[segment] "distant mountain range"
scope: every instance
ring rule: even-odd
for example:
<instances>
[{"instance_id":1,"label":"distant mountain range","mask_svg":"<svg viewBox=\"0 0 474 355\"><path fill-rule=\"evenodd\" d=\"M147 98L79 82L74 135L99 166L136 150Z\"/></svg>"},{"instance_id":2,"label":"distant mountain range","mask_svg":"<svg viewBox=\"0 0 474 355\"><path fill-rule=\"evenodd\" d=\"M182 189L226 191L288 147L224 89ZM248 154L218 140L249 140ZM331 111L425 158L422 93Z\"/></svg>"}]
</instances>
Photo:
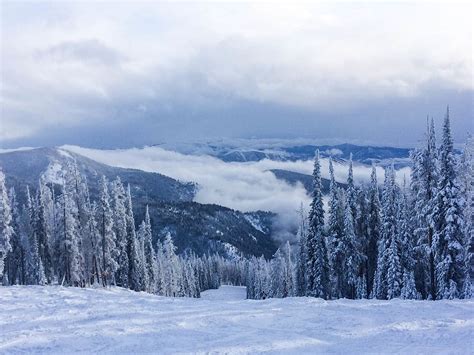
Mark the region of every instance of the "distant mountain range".
<instances>
[{"instance_id":1,"label":"distant mountain range","mask_svg":"<svg viewBox=\"0 0 474 355\"><path fill-rule=\"evenodd\" d=\"M265 159L281 161L292 161L313 159L316 150L319 149L321 156L326 157L332 156L334 158L344 160L348 160L352 152L354 161L364 164L370 164L375 163L381 166L385 166L393 162L396 168L404 167L409 165L409 158L410 148L402 148L371 146L365 146L350 144L326 145L311 144L305 141L301 144L297 144L287 140L230 140L214 141L195 143L175 143L159 144L155 145L164 149L177 151L186 154L201 155L203 154L213 156L227 162L246 162L259 161Z\"/></svg>"}]
</instances>

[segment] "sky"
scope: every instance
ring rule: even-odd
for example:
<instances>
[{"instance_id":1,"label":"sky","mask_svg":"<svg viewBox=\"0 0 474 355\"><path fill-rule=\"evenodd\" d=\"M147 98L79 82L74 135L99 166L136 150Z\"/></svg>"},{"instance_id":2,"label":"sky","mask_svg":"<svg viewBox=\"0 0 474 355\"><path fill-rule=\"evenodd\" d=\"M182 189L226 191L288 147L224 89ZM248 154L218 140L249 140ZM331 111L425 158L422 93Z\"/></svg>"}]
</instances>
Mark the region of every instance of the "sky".
<instances>
[{"instance_id":1,"label":"sky","mask_svg":"<svg viewBox=\"0 0 474 355\"><path fill-rule=\"evenodd\" d=\"M70 144L96 148L137 147L165 142L221 138L304 138L413 147L422 137L427 115L434 117L438 126L449 103L455 140L461 143L474 128L474 101L472 17L473 5L469 3L366 3L344 2L339 3L249 2L84 2L1 1L1 38L0 147L43 146Z\"/></svg>"}]
</instances>

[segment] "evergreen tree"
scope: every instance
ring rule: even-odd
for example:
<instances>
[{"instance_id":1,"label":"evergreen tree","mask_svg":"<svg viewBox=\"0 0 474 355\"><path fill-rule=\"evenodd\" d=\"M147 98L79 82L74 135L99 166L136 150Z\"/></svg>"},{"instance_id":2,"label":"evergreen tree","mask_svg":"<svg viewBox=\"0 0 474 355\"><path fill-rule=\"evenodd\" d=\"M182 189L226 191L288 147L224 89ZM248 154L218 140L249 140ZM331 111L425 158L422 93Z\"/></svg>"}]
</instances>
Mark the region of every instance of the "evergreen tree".
<instances>
[{"instance_id":1,"label":"evergreen tree","mask_svg":"<svg viewBox=\"0 0 474 355\"><path fill-rule=\"evenodd\" d=\"M365 246L366 263L365 267L366 273L367 295L371 295L373 292L373 287L376 269L378 262L378 246L380 237L381 219L381 210L376 170L374 164L372 167L371 180L368 192L368 196L367 213L368 217L367 228L367 238Z\"/></svg>"},{"instance_id":2,"label":"evergreen tree","mask_svg":"<svg viewBox=\"0 0 474 355\"><path fill-rule=\"evenodd\" d=\"M11 247L10 240L13 235L12 221L11 208L6 186L5 185L5 176L0 169L0 283L3 281L5 265L4 263L8 253L11 251Z\"/></svg>"},{"instance_id":3,"label":"evergreen tree","mask_svg":"<svg viewBox=\"0 0 474 355\"><path fill-rule=\"evenodd\" d=\"M53 280L53 259L51 249L51 235L52 229L48 222L48 212L52 209L51 205L53 202L51 198L51 194L49 189L45 184L43 180L40 180L37 199L37 207L38 211L36 217L36 229L38 250L39 256L44 272L46 280L50 284Z\"/></svg>"},{"instance_id":4,"label":"evergreen tree","mask_svg":"<svg viewBox=\"0 0 474 355\"><path fill-rule=\"evenodd\" d=\"M307 252L308 246L307 238L308 232L307 221L307 217L303 207L302 202L300 208L298 212L299 214L300 222L297 235L299 244L297 262L296 268L295 287L295 292L297 296L305 296L307 293L307 272L308 256Z\"/></svg>"},{"instance_id":5,"label":"evergreen tree","mask_svg":"<svg viewBox=\"0 0 474 355\"><path fill-rule=\"evenodd\" d=\"M81 258L79 254L79 247L78 232L77 228L78 222L76 218L77 214L77 208L71 191L67 185L67 180L65 179L61 188L61 194L59 198L57 210L58 212L58 247L59 263L58 268L59 278L62 284L74 286L79 286L82 280L81 269Z\"/></svg>"},{"instance_id":6,"label":"evergreen tree","mask_svg":"<svg viewBox=\"0 0 474 355\"><path fill-rule=\"evenodd\" d=\"M398 287L402 282L398 283L400 277L399 256L399 243L397 238L396 221L396 211L397 191L395 181L395 175L393 163L391 167L386 169L384 185L382 196L381 236L378 245L378 253L377 266L374 284L374 296L380 299L393 298L399 291Z\"/></svg>"},{"instance_id":7,"label":"evergreen tree","mask_svg":"<svg viewBox=\"0 0 474 355\"><path fill-rule=\"evenodd\" d=\"M345 298L355 299L357 295L358 272L363 258L360 252L360 247L357 240L354 229L353 212L348 199L345 207L344 222L344 232L342 240L340 244L344 262L343 265L343 271L344 279L343 288L341 292Z\"/></svg>"},{"instance_id":8,"label":"evergreen tree","mask_svg":"<svg viewBox=\"0 0 474 355\"><path fill-rule=\"evenodd\" d=\"M136 237L134 217L132 207L132 202L130 188L129 184L127 187L127 194L125 202L126 212L127 240L127 251L129 264L128 277L128 283L131 289L137 291L141 291L145 290L144 270L141 266L139 255L139 249L138 242Z\"/></svg>"},{"instance_id":9,"label":"evergreen tree","mask_svg":"<svg viewBox=\"0 0 474 355\"><path fill-rule=\"evenodd\" d=\"M456 162L454 154L450 125L449 109L448 107L443 126L443 134L439 160L440 160L439 180L436 198L437 205L435 225L434 246L435 250L436 274L436 295L438 299L461 297L463 296L463 286L465 274L465 265L463 245L465 241L464 230L464 222L461 202L462 204L461 192L458 183L456 173Z\"/></svg>"},{"instance_id":10,"label":"evergreen tree","mask_svg":"<svg viewBox=\"0 0 474 355\"><path fill-rule=\"evenodd\" d=\"M328 236L330 247L330 259L331 271L332 293L335 298L339 298L343 296L342 294L344 287L344 258L342 245L344 233L344 203L341 189L336 184L332 159L329 162L330 182L329 203Z\"/></svg>"},{"instance_id":11,"label":"evergreen tree","mask_svg":"<svg viewBox=\"0 0 474 355\"><path fill-rule=\"evenodd\" d=\"M311 207L309 215L309 222L307 240L307 263L306 272L307 270L306 282L307 294L316 297L320 297L326 299L330 297L329 270L329 265L324 232L324 211L322 197L321 169L319 159L319 149L315 156L313 175L313 189Z\"/></svg>"},{"instance_id":12,"label":"evergreen tree","mask_svg":"<svg viewBox=\"0 0 474 355\"><path fill-rule=\"evenodd\" d=\"M474 249L474 137L469 136L466 144L464 148L460 166L461 176L461 194L465 200L463 204L464 208L465 232L464 254L465 266L465 273L463 290L464 298L473 298L471 283L471 278L473 277Z\"/></svg>"},{"instance_id":13,"label":"evergreen tree","mask_svg":"<svg viewBox=\"0 0 474 355\"><path fill-rule=\"evenodd\" d=\"M12 234L10 238L11 250L7 255L6 264L8 280L4 279L4 284L7 284L6 280L10 284L25 284L26 272L24 264L25 258L24 259L25 252L23 244L21 239L20 226L21 223L20 216L16 194L14 188L12 187L9 192L8 197L10 202L11 212L11 222Z\"/></svg>"},{"instance_id":14,"label":"evergreen tree","mask_svg":"<svg viewBox=\"0 0 474 355\"><path fill-rule=\"evenodd\" d=\"M424 149L415 150L412 154L412 163L411 188L413 214L411 223L414 229L414 233L417 240L415 247L416 254L415 275L416 284L417 288L424 298L436 299L435 266L433 242L434 228L434 216L437 209L435 197L437 189L438 177L438 158L437 154L434 121L431 119L431 124L427 126L426 141Z\"/></svg>"},{"instance_id":15,"label":"evergreen tree","mask_svg":"<svg viewBox=\"0 0 474 355\"><path fill-rule=\"evenodd\" d=\"M129 286L129 255L127 251L128 246L127 229L127 216L125 202L126 197L124 188L119 177L113 183L111 193L112 194L114 218L114 230L116 238L117 256L117 263L118 267L115 278L116 285L128 288Z\"/></svg>"},{"instance_id":16,"label":"evergreen tree","mask_svg":"<svg viewBox=\"0 0 474 355\"><path fill-rule=\"evenodd\" d=\"M114 231L113 218L113 212L110 205L110 199L108 189L108 183L106 178L103 175L100 182L100 197L99 195L100 202L98 208L98 223L100 234L100 243L102 267L101 274L102 284L105 286L109 286L115 282L115 273L118 268L117 260L118 258L118 251L116 245L116 236Z\"/></svg>"},{"instance_id":17,"label":"evergreen tree","mask_svg":"<svg viewBox=\"0 0 474 355\"><path fill-rule=\"evenodd\" d=\"M154 257L155 259L155 254L152 242L152 233L150 217L148 207L146 205L145 218L143 226L144 260L148 283L148 288L155 284L155 279L156 277L155 272L155 268L152 266L155 264Z\"/></svg>"}]
</instances>

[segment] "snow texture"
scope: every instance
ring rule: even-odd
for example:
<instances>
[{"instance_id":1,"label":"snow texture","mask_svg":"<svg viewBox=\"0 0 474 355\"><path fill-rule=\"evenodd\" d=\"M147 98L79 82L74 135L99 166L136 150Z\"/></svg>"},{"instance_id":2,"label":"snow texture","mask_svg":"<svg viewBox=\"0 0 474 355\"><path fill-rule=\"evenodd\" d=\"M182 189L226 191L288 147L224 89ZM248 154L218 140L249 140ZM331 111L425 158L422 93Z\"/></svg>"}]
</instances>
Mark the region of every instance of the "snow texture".
<instances>
[{"instance_id":1,"label":"snow texture","mask_svg":"<svg viewBox=\"0 0 474 355\"><path fill-rule=\"evenodd\" d=\"M0 353L28 352L41 353L215 353L368 353L471 353L473 348L474 320L474 300L428 301L412 301L346 300L328 301L312 298L292 298L255 301L245 299L245 287L222 286L219 290L203 291L201 299L168 298L116 288L108 289L89 289L30 286L0 287L0 302L2 310L0 321Z\"/></svg>"}]
</instances>

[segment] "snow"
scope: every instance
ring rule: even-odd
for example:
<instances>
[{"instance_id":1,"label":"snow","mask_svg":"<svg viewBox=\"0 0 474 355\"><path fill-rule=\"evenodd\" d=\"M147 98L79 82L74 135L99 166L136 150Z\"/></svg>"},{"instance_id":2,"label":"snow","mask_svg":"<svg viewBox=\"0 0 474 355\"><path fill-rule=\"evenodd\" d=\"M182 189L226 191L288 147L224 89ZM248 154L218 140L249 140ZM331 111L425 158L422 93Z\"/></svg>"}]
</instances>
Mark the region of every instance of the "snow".
<instances>
[{"instance_id":1,"label":"snow","mask_svg":"<svg viewBox=\"0 0 474 355\"><path fill-rule=\"evenodd\" d=\"M51 162L43 174L43 176L46 182L49 182L57 184L63 184L62 169L63 169L62 165L57 162Z\"/></svg>"},{"instance_id":2,"label":"snow","mask_svg":"<svg viewBox=\"0 0 474 355\"><path fill-rule=\"evenodd\" d=\"M57 151L59 154L67 158L72 159L73 159L72 155L69 152L65 150L61 149L58 148Z\"/></svg>"},{"instance_id":3,"label":"snow","mask_svg":"<svg viewBox=\"0 0 474 355\"><path fill-rule=\"evenodd\" d=\"M296 298L261 300L245 300L245 287L222 286L219 290L203 291L201 299L168 298L116 288L108 289L90 289L31 286L0 287L1 316L0 321L0 352L69 353L73 352L92 353L261 353L398 353L472 353L474 328L474 300L435 301L406 301L348 300L328 301L310 298Z\"/></svg>"}]
</instances>

